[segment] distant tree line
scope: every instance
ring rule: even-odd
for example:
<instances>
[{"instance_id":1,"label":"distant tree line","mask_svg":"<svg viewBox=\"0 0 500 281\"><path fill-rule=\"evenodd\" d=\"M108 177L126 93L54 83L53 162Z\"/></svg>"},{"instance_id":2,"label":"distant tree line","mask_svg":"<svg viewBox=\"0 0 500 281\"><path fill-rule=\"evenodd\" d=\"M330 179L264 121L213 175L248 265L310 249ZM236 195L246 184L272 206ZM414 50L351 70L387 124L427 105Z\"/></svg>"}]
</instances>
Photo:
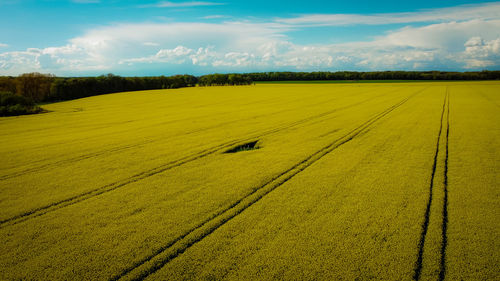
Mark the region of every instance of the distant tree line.
<instances>
[{"instance_id":1,"label":"distant tree line","mask_svg":"<svg viewBox=\"0 0 500 281\"><path fill-rule=\"evenodd\" d=\"M57 77L51 74L29 73L14 77L0 77L0 91L12 92L36 102L62 100L68 100L116 92L157 89L168 89L195 86L197 82L197 77L189 75L179 75L167 77L163 76L155 77L122 77L111 74L94 77L75 77L71 78Z\"/></svg>"},{"instance_id":2,"label":"distant tree line","mask_svg":"<svg viewBox=\"0 0 500 281\"><path fill-rule=\"evenodd\" d=\"M463 72L422 71L391 71L369 72L360 72L342 71L340 72L269 72L251 73L245 74L250 77L252 81L299 81L334 80L500 80L500 71Z\"/></svg>"},{"instance_id":3,"label":"distant tree line","mask_svg":"<svg viewBox=\"0 0 500 281\"><path fill-rule=\"evenodd\" d=\"M244 85L253 84L248 75L236 74L213 74L197 77L190 75L184 75L149 77L122 77L111 74L94 77L56 77L50 74L32 73L28 73L13 77L0 77L0 91L8 92L17 94L35 102L53 101L60 100L68 100L116 92L161 89L172 89L186 87L192 87L197 85L204 86L229 85Z\"/></svg>"},{"instance_id":4,"label":"distant tree line","mask_svg":"<svg viewBox=\"0 0 500 281\"><path fill-rule=\"evenodd\" d=\"M249 85L253 83L253 81L249 75L245 74L208 74L210 75L205 75L198 78L198 85L203 86L215 86L236 85Z\"/></svg>"},{"instance_id":5,"label":"distant tree line","mask_svg":"<svg viewBox=\"0 0 500 281\"><path fill-rule=\"evenodd\" d=\"M190 75L161 76L153 77L122 77L111 74L94 77L57 77L51 74L31 73L22 74L16 77L6 76L0 77L0 91L24 97L27 101L37 103L41 102L74 99L117 92L158 89L171 89L184 87L203 86L248 85L256 81L300 81L323 80L500 80L500 71L460 72L425 71L398 71L364 72L340 71L342 72L267 72L240 74L211 74L198 77Z\"/></svg>"},{"instance_id":6,"label":"distant tree line","mask_svg":"<svg viewBox=\"0 0 500 281\"><path fill-rule=\"evenodd\" d=\"M171 89L195 86L197 82L197 78L190 75L179 75L167 77L166 76L152 77L122 77L111 74L95 77L65 78L56 78L52 83L49 95L43 100L63 100L74 99L91 96L118 92L143 90L162 89Z\"/></svg>"}]
</instances>

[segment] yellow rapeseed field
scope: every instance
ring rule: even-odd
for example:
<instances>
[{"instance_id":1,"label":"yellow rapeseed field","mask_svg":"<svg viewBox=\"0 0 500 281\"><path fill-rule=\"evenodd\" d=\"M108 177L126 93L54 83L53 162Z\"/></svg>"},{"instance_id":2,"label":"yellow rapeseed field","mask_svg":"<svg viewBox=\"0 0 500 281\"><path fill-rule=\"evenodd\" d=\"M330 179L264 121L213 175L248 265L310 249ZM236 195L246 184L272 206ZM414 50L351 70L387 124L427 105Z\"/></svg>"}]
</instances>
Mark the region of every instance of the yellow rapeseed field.
<instances>
[{"instance_id":1,"label":"yellow rapeseed field","mask_svg":"<svg viewBox=\"0 0 500 281\"><path fill-rule=\"evenodd\" d=\"M262 84L232 87L201 87L111 94L45 105L46 114L0 118L0 280L366 280L500 280L500 82L420 82L416 83L316 84Z\"/></svg>"}]
</instances>

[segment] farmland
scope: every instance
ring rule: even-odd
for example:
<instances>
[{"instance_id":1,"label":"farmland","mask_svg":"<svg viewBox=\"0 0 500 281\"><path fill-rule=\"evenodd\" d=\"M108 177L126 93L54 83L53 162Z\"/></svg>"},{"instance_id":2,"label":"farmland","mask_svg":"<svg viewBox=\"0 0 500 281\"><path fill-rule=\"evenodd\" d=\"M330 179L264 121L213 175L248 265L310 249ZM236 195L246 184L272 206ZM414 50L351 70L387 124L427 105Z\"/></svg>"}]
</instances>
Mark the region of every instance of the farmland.
<instances>
[{"instance_id":1,"label":"farmland","mask_svg":"<svg viewBox=\"0 0 500 281\"><path fill-rule=\"evenodd\" d=\"M44 105L48 113L26 116L0 118L0 280L93 280L291 280L379 279L384 280L500 280L500 172L500 82L480 82L359 83L331 84L271 83L232 87L200 87L118 93Z\"/></svg>"}]
</instances>

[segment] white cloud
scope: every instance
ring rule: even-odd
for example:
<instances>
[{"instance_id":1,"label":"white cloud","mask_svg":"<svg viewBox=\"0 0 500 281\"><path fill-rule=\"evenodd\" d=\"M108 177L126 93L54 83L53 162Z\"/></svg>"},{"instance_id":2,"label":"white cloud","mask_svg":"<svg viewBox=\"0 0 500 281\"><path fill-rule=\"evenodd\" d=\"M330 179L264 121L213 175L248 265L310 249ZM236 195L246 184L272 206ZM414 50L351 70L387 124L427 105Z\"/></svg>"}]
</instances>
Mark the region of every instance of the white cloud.
<instances>
[{"instance_id":1,"label":"white cloud","mask_svg":"<svg viewBox=\"0 0 500 281\"><path fill-rule=\"evenodd\" d=\"M434 24L416 28L410 27L406 27L381 38L380 43L401 46L408 46L422 48L444 48L450 51L457 51L463 48L464 43L470 38L475 36L479 36L490 40L500 36L500 20L474 20L462 22L454 22Z\"/></svg>"},{"instance_id":2,"label":"white cloud","mask_svg":"<svg viewBox=\"0 0 500 281\"><path fill-rule=\"evenodd\" d=\"M490 66L497 65L500 60L500 38L493 40L484 40L480 37L472 37L464 44L465 50L462 55L463 59L466 63L465 68L480 68Z\"/></svg>"},{"instance_id":3,"label":"white cloud","mask_svg":"<svg viewBox=\"0 0 500 281\"><path fill-rule=\"evenodd\" d=\"M155 47L160 45L160 44L153 42L144 42L143 45L146 46L150 46Z\"/></svg>"},{"instance_id":4,"label":"white cloud","mask_svg":"<svg viewBox=\"0 0 500 281\"><path fill-rule=\"evenodd\" d=\"M134 63L148 63L159 62L176 64L180 64L185 63L187 59L191 59L188 56L194 53L194 50L187 48L183 46L178 46L173 49L161 49L154 55L146 57L127 59L119 60L119 64L128 64L130 65Z\"/></svg>"},{"instance_id":5,"label":"white cloud","mask_svg":"<svg viewBox=\"0 0 500 281\"><path fill-rule=\"evenodd\" d=\"M224 3L211 2L201 1L196 1L180 2L162 1L155 4L149 5L144 5L140 7L149 7L170 8L181 8L194 7L207 6L211 6L224 5Z\"/></svg>"},{"instance_id":6,"label":"white cloud","mask_svg":"<svg viewBox=\"0 0 500 281\"><path fill-rule=\"evenodd\" d=\"M183 63L197 65L208 65L216 68L237 69L243 67L266 68L273 69L324 70L356 69L363 70L413 69L417 70L428 69L478 69L489 66L500 65L500 60L498 56L500 41L495 30L500 30L500 20L485 21L471 20L473 21L434 24L422 27L414 28L406 27L377 38L373 41L323 45L299 45L271 33L264 37L254 36L247 38L231 37L235 41L197 50L179 46L174 49L164 49L154 56L140 57L126 61L130 63Z\"/></svg>"},{"instance_id":7,"label":"white cloud","mask_svg":"<svg viewBox=\"0 0 500 281\"><path fill-rule=\"evenodd\" d=\"M10 74L14 71L18 73L37 71L48 72L63 73L60 71L71 71L75 72L93 70L102 70L106 69L106 66L96 61L86 52L81 48L75 45L67 45L65 46L44 48L46 49L29 48L25 51L19 51L0 53L0 74Z\"/></svg>"},{"instance_id":8,"label":"white cloud","mask_svg":"<svg viewBox=\"0 0 500 281\"><path fill-rule=\"evenodd\" d=\"M365 25L379 25L424 22L438 22L459 21L479 19L485 20L498 18L500 14L500 3L496 2L494 3L486 3L474 5L464 5L455 7L424 10L416 12L398 13L366 14L316 14L304 15L293 18L285 18L277 19L277 22L294 25L309 26L338 26L362 24Z\"/></svg>"},{"instance_id":9,"label":"white cloud","mask_svg":"<svg viewBox=\"0 0 500 281\"><path fill-rule=\"evenodd\" d=\"M159 58L163 58L178 57L186 56L192 53L193 51L194 50L181 46L179 46L171 50L165 49L167 50L161 50L155 55Z\"/></svg>"},{"instance_id":10,"label":"white cloud","mask_svg":"<svg viewBox=\"0 0 500 281\"><path fill-rule=\"evenodd\" d=\"M36 55L29 51L22 51L20 52L8 52L0 54L0 69L6 70L10 70L12 68L17 68L24 65L29 67L29 69L38 68L40 67L35 63L34 59Z\"/></svg>"},{"instance_id":11,"label":"white cloud","mask_svg":"<svg viewBox=\"0 0 500 281\"><path fill-rule=\"evenodd\" d=\"M178 45L211 45L231 47L243 47L246 43L265 42L270 39L281 37L284 29L273 24L260 24L233 22L226 23L170 23L148 24L122 24L95 29L91 30L84 35L70 40L70 42L76 45L91 49L108 50L113 53L132 50L136 47L138 42L154 42L163 46L170 47L174 47Z\"/></svg>"},{"instance_id":12,"label":"white cloud","mask_svg":"<svg viewBox=\"0 0 500 281\"><path fill-rule=\"evenodd\" d=\"M220 59L213 61L212 65L215 67L223 66L236 67L245 67L249 66L254 65L256 64L255 60L255 56L256 55L245 52L231 52L224 54L224 56Z\"/></svg>"},{"instance_id":13,"label":"white cloud","mask_svg":"<svg viewBox=\"0 0 500 281\"><path fill-rule=\"evenodd\" d=\"M8 44L0 43L0 48L4 47L8 47L9 45Z\"/></svg>"},{"instance_id":14,"label":"white cloud","mask_svg":"<svg viewBox=\"0 0 500 281\"><path fill-rule=\"evenodd\" d=\"M61 75L85 71L106 72L118 72L123 69L128 69L132 72L139 68L156 67L165 71L181 69L202 69L207 72L225 71L290 70L314 71L319 70L388 70L392 69L419 70L439 69L448 70L495 68L500 67L500 16L494 19L475 19L434 23L418 27L409 26L392 31L368 41L337 44L299 44L285 34L293 28L288 24L273 22L262 23L254 22L191 23L157 23L119 24L91 29L81 36L70 39L66 45L38 49L32 48L22 51L0 53L0 74L9 74L36 71L49 72ZM468 18L468 12L464 12L464 18Z\"/></svg>"},{"instance_id":15,"label":"white cloud","mask_svg":"<svg viewBox=\"0 0 500 281\"><path fill-rule=\"evenodd\" d=\"M80 53L86 56L86 63L98 69L107 67L111 69L119 65L135 65L145 63L186 64L205 66L214 66L249 65L248 59L243 58L245 53L249 54L261 45L279 41L285 37L281 34L285 29L282 25L235 22L227 22L225 23L169 23L147 24L126 24L104 27L97 29L91 30L84 35L70 40L69 46L78 47ZM164 47L151 54L151 49L159 46ZM65 48L61 47L57 49L61 54ZM236 57L235 53L241 53L240 57Z\"/></svg>"},{"instance_id":16,"label":"white cloud","mask_svg":"<svg viewBox=\"0 0 500 281\"><path fill-rule=\"evenodd\" d=\"M226 18L229 16L219 15L210 15L202 17L202 19L217 19Z\"/></svg>"}]
</instances>

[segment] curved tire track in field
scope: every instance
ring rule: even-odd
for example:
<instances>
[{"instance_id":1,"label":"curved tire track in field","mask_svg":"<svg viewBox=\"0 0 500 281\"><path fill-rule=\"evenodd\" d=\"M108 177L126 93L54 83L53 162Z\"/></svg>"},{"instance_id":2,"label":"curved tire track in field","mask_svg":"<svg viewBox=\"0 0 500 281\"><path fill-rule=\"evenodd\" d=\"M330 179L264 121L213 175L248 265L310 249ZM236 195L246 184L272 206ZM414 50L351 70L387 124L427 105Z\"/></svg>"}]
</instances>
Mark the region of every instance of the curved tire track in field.
<instances>
[{"instance_id":1,"label":"curved tire track in field","mask_svg":"<svg viewBox=\"0 0 500 281\"><path fill-rule=\"evenodd\" d=\"M344 110L354 107L377 97L373 96L363 101L354 103L299 120L258 134L250 135L244 138L230 141L214 146L193 154L181 158L142 172L133 175L129 177L97 188L47 205L30 210L9 218L0 221L0 228L19 223L45 214L86 200L117 189L127 185L144 179L207 156L219 152L226 150L238 144L244 143L294 127L305 124L310 121Z\"/></svg>"},{"instance_id":2,"label":"curved tire track in field","mask_svg":"<svg viewBox=\"0 0 500 281\"><path fill-rule=\"evenodd\" d=\"M448 151L449 114L449 87L447 87L443 103L440 121L440 125L437 137L436 148L433 163L429 188L429 196L428 198L424 216L424 221L422 225L422 229L418 246L418 253L415 265L413 277L414 280L420 280L423 266L423 256L427 232L428 230L431 212L431 206L433 202L433 191L435 183L435 177L437 168L438 158L440 152L439 150L441 138L445 138L446 144L446 155L444 175L445 191L445 195L443 213L442 240L440 274L440 281L441 279L441 274L444 280L444 267L445 263L443 254L446 249L446 238L447 216L447 173ZM445 114L447 114L447 121L448 123L445 136L443 136L443 126Z\"/></svg>"},{"instance_id":3,"label":"curved tire track in field","mask_svg":"<svg viewBox=\"0 0 500 281\"><path fill-rule=\"evenodd\" d=\"M275 176L270 180L264 184L255 188L245 196L239 199L224 209L219 211L178 237L156 250L153 253L142 260L135 263L130 267L125 269L120 273L110 278L110 281L114 281L122 279L129 280L142 280L157 271L184 252L192 246L202 240L229 221L257 202L265 196L325 156L344 144L352 140L358 136L368 131L370 126L391 112L405 103L411 98L426 89L426 88L414 93L404 99L372 117L360 125L343 136L330 143L280 174Z\"/></svg>"},{"instance_id":4,"label":"curved tire track in field","mask_svg":"<svg viewBox=\"0 0 500 281\"><path fill-rule=\"evenodd\" d=\"M56 167L62 165L69 164L103 155L108 155L131 149L160 141L164 141L171 138L158 138L159 139L136 142L137 143L118 146L110 149L106 149L69 158L49 163L39 165L19 171L0 176L0 180L4 180L47 169L47 168ZM289 111L297 110L295 109L288 109L249 117L225 122L215 125L197 129L187 132L181 135L184 136L205 131L222 127L233 123L276 115ZM320 103L311 104L304 107L311 107L336 100L338 97L324 101ZM366 102L380 96L380 95L368 98L363 102ZM31 164L39 162L47 161L47 159L43 159L35 162L31 162ZM184 121L194 119L192 118L188 118L186 119L180 119ZM371 91L366 91L357 94L363 94ZM200 118L212 116L211 115L200 117L195 118ZM168 123L178 122L180 120L176 120ZM180 136L174 136L172 138L176 138Z\"/></svg>"}]
</instances>

